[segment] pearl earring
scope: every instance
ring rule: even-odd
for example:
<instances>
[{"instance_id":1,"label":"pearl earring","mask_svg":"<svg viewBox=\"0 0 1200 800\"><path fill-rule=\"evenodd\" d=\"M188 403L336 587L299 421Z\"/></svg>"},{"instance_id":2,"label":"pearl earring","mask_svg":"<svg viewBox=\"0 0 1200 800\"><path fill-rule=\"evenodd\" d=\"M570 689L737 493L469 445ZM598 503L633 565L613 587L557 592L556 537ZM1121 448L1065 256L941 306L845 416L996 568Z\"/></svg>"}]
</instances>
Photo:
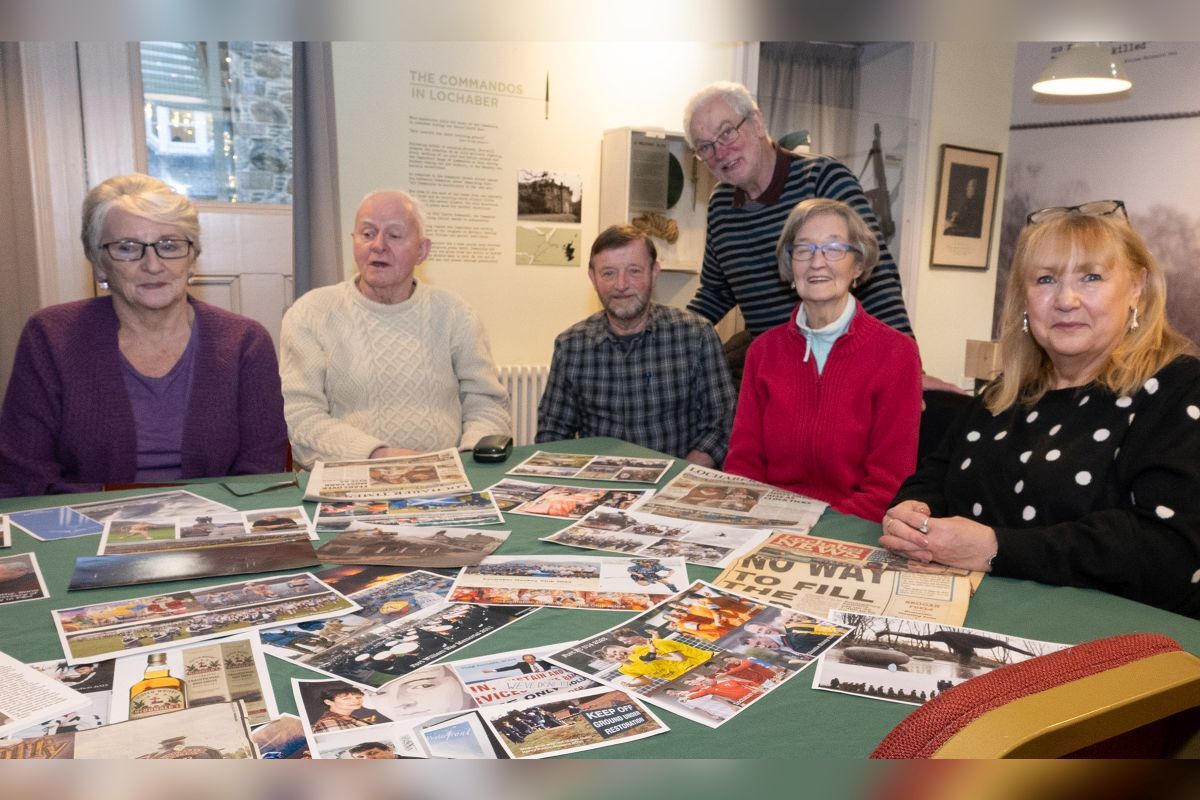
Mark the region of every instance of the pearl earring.
<instances>
[{"instance_id":1,"label":"pearl earring","mask_svg":"<svg viewBox=\"0 0 1200 800\"><path fill-rule=\"evenodd\" d=\"M1131 331L1139 328L1138 313L1137 307L1133 307L1131 310L1131 320L1129 328Z\"/></svg>"},{"instance_id":2,"label":"pearl earring","mask_svg":"<svg viewBox=\"0 0 1200 800\"><path fill-rule=\"evenodd\" d=\"M1029 321L1027 312L1023 312L1022 317L1022 330L1025 334L1029 332Z\"/></svg>"}]
</instances>

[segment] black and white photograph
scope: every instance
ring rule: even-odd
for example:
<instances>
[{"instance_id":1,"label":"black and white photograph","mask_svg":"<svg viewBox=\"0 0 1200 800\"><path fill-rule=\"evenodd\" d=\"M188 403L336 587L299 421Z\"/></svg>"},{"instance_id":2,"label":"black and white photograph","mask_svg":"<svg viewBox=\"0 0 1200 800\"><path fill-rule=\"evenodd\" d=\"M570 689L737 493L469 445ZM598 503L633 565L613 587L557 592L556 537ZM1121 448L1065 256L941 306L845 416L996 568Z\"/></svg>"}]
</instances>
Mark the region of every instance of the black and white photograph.
<instances>
[{"instance_id":1,"label":"black and white photograph","mask_svg":"<svg viewBox=\"0 0 1200 800\"><path fill-rule=\"evenodd\" d=\"M938 175L937 203L934 216L932 266L987 269L994 227L994 212L1000 176L1001 153L951 145L941 147L941 163Z\"/></svg>"},{"instance_id":2,"label":"black and white photograph","mask_svg":"<svg viewBox=\"0 0 1200 800\"><path fill-rule=\"evenodd\" d=\"M984 631L899 618L852 614L838 611L831 615L832 621L850 628L850 632L820 658L814 678L813 688L919 706L958 684L998 668L1063 649L1064 645Z\"/></svg>"}]
</instances>

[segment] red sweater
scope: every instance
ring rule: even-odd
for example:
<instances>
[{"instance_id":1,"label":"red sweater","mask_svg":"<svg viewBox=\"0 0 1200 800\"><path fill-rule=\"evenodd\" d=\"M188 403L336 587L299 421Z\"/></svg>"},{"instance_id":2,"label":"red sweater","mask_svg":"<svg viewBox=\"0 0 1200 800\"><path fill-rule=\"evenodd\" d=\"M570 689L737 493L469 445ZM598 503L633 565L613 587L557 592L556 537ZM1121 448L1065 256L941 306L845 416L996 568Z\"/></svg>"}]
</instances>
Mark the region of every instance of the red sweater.
<instances>
[{"instance_id":1,"label":"red sweater","mask_svg":"<svg viewBox=\"0 0 1200 800\"><path fill-rule=\"evenodd\" d=\"M838 511L879 522L902 481L915 470L921 401L921 366L915 342L871 317L859 305L846 332L834 342L822 374L818 375L815 357L805 361L806 341L796 324L796 311L789 322L763 333L749 348L728 452L723 470L827 502Z\"/></svg>"}]
</instances>

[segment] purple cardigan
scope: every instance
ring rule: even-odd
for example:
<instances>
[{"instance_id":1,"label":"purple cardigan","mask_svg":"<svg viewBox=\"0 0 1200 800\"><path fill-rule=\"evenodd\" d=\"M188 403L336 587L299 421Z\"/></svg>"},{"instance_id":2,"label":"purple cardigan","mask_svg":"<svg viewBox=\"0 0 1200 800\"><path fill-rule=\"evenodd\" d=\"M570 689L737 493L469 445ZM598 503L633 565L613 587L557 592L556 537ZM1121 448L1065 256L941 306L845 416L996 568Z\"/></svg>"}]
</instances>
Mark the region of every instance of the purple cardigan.
<instances>
[{"instance_id":1,"label":"purple cardigan","mask_svg":"<svg viewBox=\"0 0 1200 800\"><path fill-rule=\"evenodd\" d=\"M133 481L136 470L136 436L132 409L122 378L117 333L120 324L108 296L47 307L30 318L22 332L0 418L0 496L42 495L47 493L98 490L103 483ZM188 297L194 309L198 336L195 368L182 439L182 472L184 478L277 472L286 468L287 435L276 355L269 335L259 323Z\"/></svg>"}]
</instances>

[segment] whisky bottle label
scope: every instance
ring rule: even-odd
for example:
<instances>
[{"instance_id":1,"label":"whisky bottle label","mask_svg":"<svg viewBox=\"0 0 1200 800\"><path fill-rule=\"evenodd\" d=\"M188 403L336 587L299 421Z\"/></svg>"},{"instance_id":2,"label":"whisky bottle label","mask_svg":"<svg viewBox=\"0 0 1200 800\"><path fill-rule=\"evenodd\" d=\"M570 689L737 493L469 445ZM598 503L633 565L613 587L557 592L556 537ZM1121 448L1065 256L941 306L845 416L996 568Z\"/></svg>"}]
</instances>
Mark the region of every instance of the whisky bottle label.
<instances>
[{"instance_id":1,"label":"whisky bottle label","mask_svg":"<svg viewBox=\"0 0 1200 800\"><path fill-rule=\"evenodd\" d=\"M183 710L186 706L185 695L179 688L168 687L149 688L130 699L129 719L136 719Z\"/></svg>"}]
</instances>

